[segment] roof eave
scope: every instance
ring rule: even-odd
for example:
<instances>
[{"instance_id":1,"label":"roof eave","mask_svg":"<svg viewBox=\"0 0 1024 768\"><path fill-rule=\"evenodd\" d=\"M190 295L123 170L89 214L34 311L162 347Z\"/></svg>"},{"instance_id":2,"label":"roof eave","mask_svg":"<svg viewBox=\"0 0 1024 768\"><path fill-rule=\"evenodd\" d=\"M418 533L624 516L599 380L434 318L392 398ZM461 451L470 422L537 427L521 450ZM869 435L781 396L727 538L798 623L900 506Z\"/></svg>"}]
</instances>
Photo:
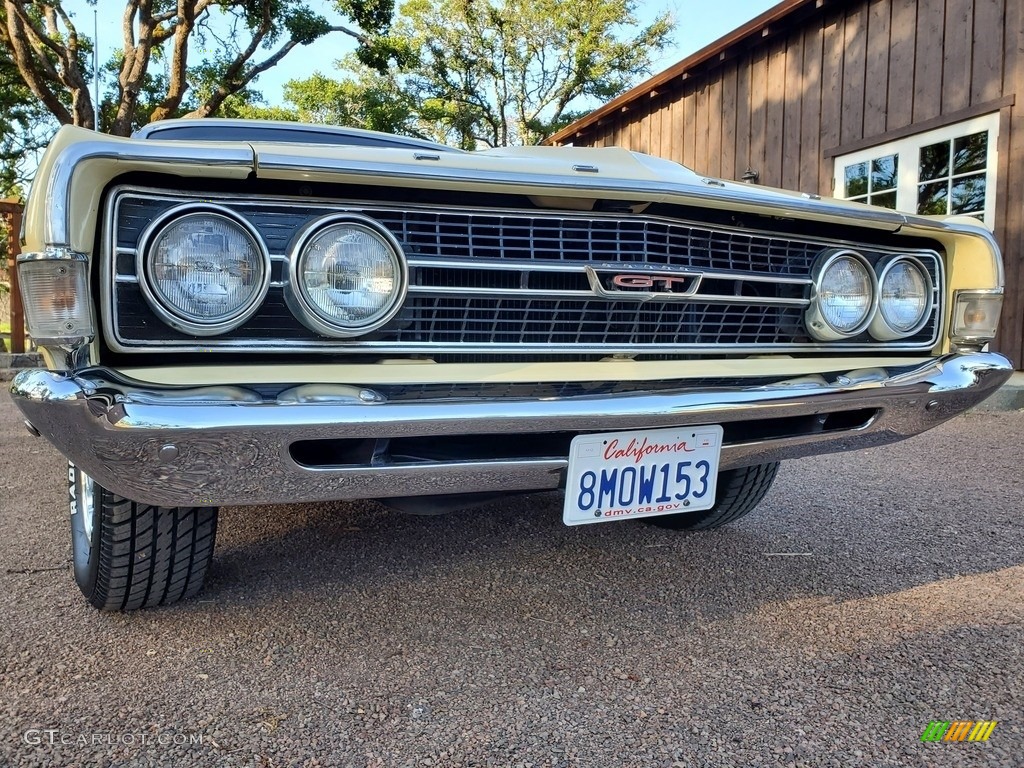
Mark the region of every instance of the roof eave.
<instances>
[{"instance_id":1,"label":"roof eave","mask_svg":"<svg viewBox=\"0 0 1024 768\"><path fill-rule=\"evenodd\" d=\"M782 1L750 21L612 100L545 139L542 144L548 145L560 143L575 138L611 114L628 111L632 104L644 96L653 97L661 94L658 89L677 78L686 78L691 70L717 58L725 60L730 49L756 35L761 38L768 37L773 31L771 27L801 8L810 5L820 9L829 0L782 0Z\"/></svg>"}]
</instances>

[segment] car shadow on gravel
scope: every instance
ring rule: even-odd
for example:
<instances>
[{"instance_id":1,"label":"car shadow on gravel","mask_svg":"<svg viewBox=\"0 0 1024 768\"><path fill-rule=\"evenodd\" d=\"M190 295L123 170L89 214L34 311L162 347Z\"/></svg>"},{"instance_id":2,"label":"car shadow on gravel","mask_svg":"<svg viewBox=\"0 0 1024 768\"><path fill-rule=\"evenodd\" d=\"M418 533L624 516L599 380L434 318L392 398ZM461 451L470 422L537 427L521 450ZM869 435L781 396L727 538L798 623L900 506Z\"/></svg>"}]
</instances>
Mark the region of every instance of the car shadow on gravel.
<instances>
[{"instance_id":1,"label":"car shadow on gravel","mask_svg":"<svg viewBox=\"0 0 1024 768\"><path fill-rule=\"evenodd\" d=\"M553 493L518 496L478 508L436 517L405 516L372 502L224 509L218 548L202 599L230 609L288 600L365 607L385 595L390 603L406 594L433 606L485 606L495 590L518 592L524 612L548 611L546 620L562 622L603 614L604 620L625 621L657 614L677 625L755 612L762 603L814 598L843 601L910 590L933 582L1004 569L1024 563L1024 553L1004 535L1017 522L990 509L986 525L964 525L962 511L948 489L881 494L868 473L823 486L817 479L840 457L820 457L812 462L783 468L778 483L761 507L746 519L720 530L692 533L666 531L633 521L569 528L561 523L561 497Z\"/></svg>"}]
</instances>

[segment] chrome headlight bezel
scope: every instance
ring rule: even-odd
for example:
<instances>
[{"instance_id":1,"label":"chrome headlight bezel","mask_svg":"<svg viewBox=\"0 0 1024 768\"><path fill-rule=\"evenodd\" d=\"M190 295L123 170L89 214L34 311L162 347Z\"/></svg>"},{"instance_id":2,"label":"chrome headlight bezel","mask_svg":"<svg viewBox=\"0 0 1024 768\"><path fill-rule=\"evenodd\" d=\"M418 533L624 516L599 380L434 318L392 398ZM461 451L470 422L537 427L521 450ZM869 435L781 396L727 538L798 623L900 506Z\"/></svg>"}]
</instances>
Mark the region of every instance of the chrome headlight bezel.
<instances>
[{"instance_id":1,"label":"chrome headlight bezel","mask_svg":"<svg viewBox=\"0 0 1024 768\"><path fill-rule=\"evenodd\" d=\"M324 336L344 339L364 336L384 326L393 319L403 306L409 285L408 265L402 246L392 233L374 219L357 213L340 213L321 217L307 224L299 230L288 249L286 277L284 288L285 301L292 313L308 328ZM338 225L345 225L369 234L384 245L394 269L394 287L390 299L369 321L357 324L340 322L326 315L309 296L302 275L302 266L309 244L323 232Z\"/></svg>"},{"instance_id":2,"label":"chrome headlight bezel","mask_svg":"<svg viewBox=\"0 0 1024 768\"><path fill-rule=\"evenodd\" d=\"M921 260L909 255L893 255L882 260L876 266L878 290L877 309L869 327L869 332L872 337L880 341L890 341L908 338L919 332L928 322L935 308L935 287L929 272ZM897 265L909 264L917 270L925 282L927 300L922 313L917 322L907 330L895 329L885 317L883 306L883 291L886 278Z\"/></svg>"},{"instance_id":3,"label":"chrome headlight bezel","mask_svg":"<svg viewBox=\"0 0 1024 768\"><path fill-rule=\"evenodd\" d=\"M253 225L226 207L211 203L199 202L175 206L154 219L142 233L136 255L136 273L141 291L148 305L161 321L178 331L196 336L215 336L229 332L239 327L255 315L268 294L271 280L271 261L267 247L259 233ZM185 315L174 307L151 282L151 254L155 243L167 228L193 216L205 216L224 221L233 226L248 239L258 255L258 263L261 271L256 290L247 300L228 317L205 322Z\"/></svg>"},{"instance_id":4,"label":"chrome headlight bezel","mask_svg":"<svg viewBox=\"0 0 1024 768\"><path fill-rule=\"evenodd\" d=\"M805 327L814 339L825 342L849 339L863 333L870 325L877 311L879 290L876 272L866 257L857 251L849 248L833 248L825 251L819 256L812 272L812 291L808 308L805 315ZM859 263L866 273L870 286L870 295L867 308L861 321L853 328L845 331L834 327L827 319L820 306L821 280L828 269L840 259L849 259Z\"/></svg>"}]
</instances>

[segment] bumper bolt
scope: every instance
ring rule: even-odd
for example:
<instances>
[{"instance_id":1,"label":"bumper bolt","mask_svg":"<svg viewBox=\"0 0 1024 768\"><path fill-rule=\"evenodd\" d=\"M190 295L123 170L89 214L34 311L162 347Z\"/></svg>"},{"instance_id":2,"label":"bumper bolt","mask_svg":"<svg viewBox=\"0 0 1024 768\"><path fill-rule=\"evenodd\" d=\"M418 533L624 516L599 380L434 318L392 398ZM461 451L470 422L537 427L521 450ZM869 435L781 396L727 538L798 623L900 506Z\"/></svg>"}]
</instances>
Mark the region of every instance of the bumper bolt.
<instances>
[{"instance_id":1,"label":"bumper bolt","mask_svg":"<svg viewBox=\"0 0 1024 768\"><path fill-rule=\"evenodd\" d=\"M939 402L936 400L932 400L927 403L925 407L926 411L932 411L939 407Z\"/></svg>"},{"instance_id":2,"label":"bumper bolt","mask_svg":"<svg viewBox=\"0 0 1024 768\"><path fill-rule=\"evenodd\" d=\"M164 444L158 451L158 456L162 462L172 462L178 457L179 453L178 448L173 444Z\"/></svg>"},{"instance_id":3,"label":"bumper bolt","mask_svg":"<svg viewBox=\"0 0 1024 768\"><path fill-rule=\"evenodd\" d=\"M359 392L358 396L361 401L369 403L382 401L383 397L378 393L368 389L364 389Z\"/></svg>"}]
</instances>

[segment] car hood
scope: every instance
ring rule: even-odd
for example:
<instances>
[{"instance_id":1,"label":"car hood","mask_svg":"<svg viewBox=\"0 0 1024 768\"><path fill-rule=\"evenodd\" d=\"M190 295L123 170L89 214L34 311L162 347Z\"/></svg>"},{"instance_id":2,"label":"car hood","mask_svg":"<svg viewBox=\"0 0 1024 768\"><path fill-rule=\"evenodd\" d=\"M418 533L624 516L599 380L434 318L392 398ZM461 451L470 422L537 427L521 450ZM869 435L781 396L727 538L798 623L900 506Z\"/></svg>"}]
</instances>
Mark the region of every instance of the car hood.
<instances>
[{"instance_id":1,"label":"car hood","mask_svg":"<svg viewBox=\"0 0 1024 768\"><path fill-rule=\"evenodd\" d=\"M509 147L466 153L447 153L399 148L326 147L276 143L252 143L257 178L390 185L400 182L407 187L519 194L527 195L542 207L589 209L599 200L627 200L637 211L651 203L696 204L709 207L826 221L837 220L894 231L907 222L905 215L884 209L814 195L704 177L675 162L619 148Z\"/></svg>"}]
</instances>

